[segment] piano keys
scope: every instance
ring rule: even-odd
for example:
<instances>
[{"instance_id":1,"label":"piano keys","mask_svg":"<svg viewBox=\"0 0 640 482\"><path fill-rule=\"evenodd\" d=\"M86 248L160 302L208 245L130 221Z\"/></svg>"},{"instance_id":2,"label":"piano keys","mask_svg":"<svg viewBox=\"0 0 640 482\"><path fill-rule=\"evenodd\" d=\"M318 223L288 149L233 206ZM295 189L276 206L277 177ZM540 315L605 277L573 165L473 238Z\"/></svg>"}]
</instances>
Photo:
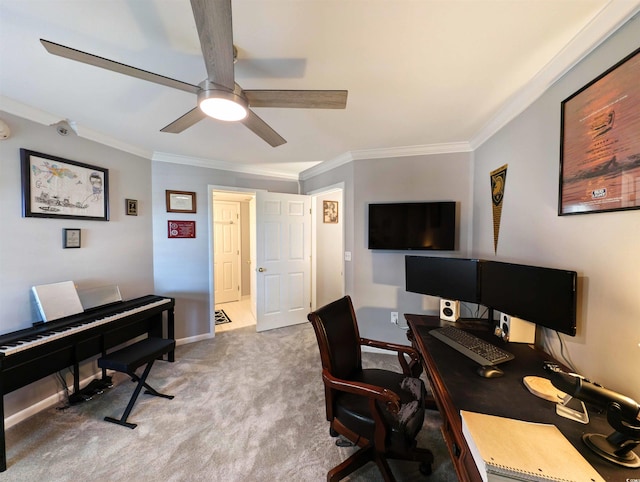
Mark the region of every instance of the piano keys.
<instances>
[{"instance_id":1,"label":"piano keys","mask_svg":"<svg viewBox=\"0 0 640 482\"><path fill-rule=\"evenodd\" d=\"M4 433L4 411L3 396L30 383L69 367L74 367L74 391L79 391L79 363L139 336L144 335L175 339L174 324L174 299L152 295L147 295L136 299L114 303L89 310L82 313L39 324L33 327L6 334L0 336L0 414L2 418L0 439L0 471L6 470L6 457ZM174 353L169 352L168 361L175 361ZM166 337L163 315L166 311Z\"/></svg>"},{"instance_id":2,"label":"piano keys","mask_svg":"<svg viewBox=\"0 0 640 482\"><path fill-rule=\"evenodd\" d=\"M9 341L3 343L3 337L0 335L0 355L9 356L20 351L31 349L37 346L51 342L58 339L114 321L125 316L130 316L136 313L149 310L154 307L172 302L167 297L158 301L153 302L119 313L104 316L98 319L88 321L86 320L74 322L58 327L49 326L55 322L49 322L40 330L28 329L24 335L18 335L18 338L11 337Z\"/></svg>"}]
</instances>

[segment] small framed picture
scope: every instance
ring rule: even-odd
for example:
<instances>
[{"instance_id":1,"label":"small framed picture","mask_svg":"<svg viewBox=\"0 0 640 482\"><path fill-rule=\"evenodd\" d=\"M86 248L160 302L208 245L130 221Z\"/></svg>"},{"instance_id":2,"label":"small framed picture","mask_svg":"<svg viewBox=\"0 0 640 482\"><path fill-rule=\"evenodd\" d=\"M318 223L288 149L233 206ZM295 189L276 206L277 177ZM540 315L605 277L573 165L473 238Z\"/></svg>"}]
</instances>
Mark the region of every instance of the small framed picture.
<instances>
[{"instance_id":1,"label":"small framed picture","mask_svg":"<svg viewBox=\"0 0 640 482\"><path fill-rule=\"evenodd\" d=\"M127 199L125 200L126 208L126 215L138 216L138 201L133 199Z\"/></svg>"},{"instance_id":2,"label":"small framed picture","mask_svg":"<svg viewBox=\"0 0 640 482\"><path fill-rule=\"evenodd\" d=\"M192 213L196 213L196 193L193 192L166 190L166 206L167 212Z\"/></svg>"},{"instance_id":3,"label":"small framed picture","mask_svg":"<svg viewBox=\"0 0 640 482\"><path fill-rule=\"evenodd\" d=\"M63 231L63 248L81 248L81 229L72 229L65 228Z\"/></svg>"},{"instance_id":4,"label":"small framed picture","mask_svg":"<svg viewBox=\"0 0 640 482\"><path fill-rule=\"evenodd\" d=\"M335 224L338 223L338 201L328 201L324 200L323 203L323 223Z\"/></svg>"}]
</instances>

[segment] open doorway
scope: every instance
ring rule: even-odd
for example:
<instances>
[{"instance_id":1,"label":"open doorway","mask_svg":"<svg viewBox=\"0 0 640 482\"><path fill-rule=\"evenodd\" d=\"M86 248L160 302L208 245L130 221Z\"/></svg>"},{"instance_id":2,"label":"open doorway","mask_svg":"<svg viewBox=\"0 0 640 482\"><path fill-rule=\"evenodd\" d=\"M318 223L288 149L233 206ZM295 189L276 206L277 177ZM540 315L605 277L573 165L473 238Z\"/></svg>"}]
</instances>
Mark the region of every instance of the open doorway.
<instances>
[{"instance_id":1,"label":"open doorway","mask_svg":"<svg viewBox=\"0 0 640 482\"><path fill-rule=\"evenodd\" d=\"M256 261L256 191L220 186L210 186L211 218L210 241L212 257L210 281L210 294L211 304L217 310L224 310L232 322L216 324L212 315L211 332L229 331L239 327L256 325L257 266ZM308 196L299 196L310 199L311 211L311 278L309 311L344 295L344 220L343 183L314 192ZM228 240L233 232L225 215L216 214L215 203L223 204L239 202L239 249L240 253L239 286L240 299L236 301L229 301L218 292L223 288L233 287L233 277L229 267L220 274L216 275L215 265L221 266L215 244L215 236L227 236Z\"/></svg>"},{"instance_id":2,"label":"open doorway","mask_svg":"<svg viewBox=\"0 0 640 482\"><path fill-rule=\"evenodd\" d=\"M212 284L213 288L212 299L215 315L212 328L218 333L248 326L256 326L255 312L252 307L252 250L251 246L255 224L252 220L252 205L255 201L255 191L230 191L225 188L222 190L212 190L211 197L213 215L211 221L212 228L210 237L213 261Z\"/></svg>"},{"instance_id":3,"label":"open doorway","mask_svg":"<svg viewBox=\"0 0 640 482\"><path fill-rule=\"evenodd\" d=\"M345 295L344 264L344 182L309 193L312 197L313 214L312 245L312 305L314 310Z\"/></svg>"}]
</instances>

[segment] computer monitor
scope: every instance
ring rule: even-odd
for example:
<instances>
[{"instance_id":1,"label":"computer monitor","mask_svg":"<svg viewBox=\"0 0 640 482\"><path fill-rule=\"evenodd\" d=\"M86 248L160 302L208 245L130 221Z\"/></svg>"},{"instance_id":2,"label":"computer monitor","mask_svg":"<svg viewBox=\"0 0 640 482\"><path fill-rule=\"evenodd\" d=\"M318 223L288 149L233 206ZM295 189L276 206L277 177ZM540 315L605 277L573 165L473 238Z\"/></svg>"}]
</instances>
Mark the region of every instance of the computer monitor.
<instances>
[{"instance_id":1,"label":"computer monitor","mask_svg":"<svg viewBox=\"0 0 640 482\"><path fill-rule=\"evenodd\" d=\"M405 265L406 291L441 297L446 299L476 303L480 302L479 267L481 261L476 259L418 256L409 256L405 257Z\"/></svg>"},{"instance_id":2,"label":"computer monitor","mask_svg":"<svg viewBox=\"0 0 640 482\"><path fill-rule=\"evenodd\" d=\"M481 305L572 336L576 335L577 275L575 271L491 261L487 261L482 264L480 279L481 289Z\"/></svg>"}]
</instances>

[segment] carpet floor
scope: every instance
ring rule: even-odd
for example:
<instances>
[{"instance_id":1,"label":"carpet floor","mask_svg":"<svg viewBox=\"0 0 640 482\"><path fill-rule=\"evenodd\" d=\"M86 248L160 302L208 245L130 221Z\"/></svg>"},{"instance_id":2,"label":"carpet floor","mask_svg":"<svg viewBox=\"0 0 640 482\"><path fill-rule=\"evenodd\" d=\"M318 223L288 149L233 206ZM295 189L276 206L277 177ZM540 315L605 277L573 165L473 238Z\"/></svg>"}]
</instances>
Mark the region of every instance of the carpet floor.
<instances>
[{"instance_id":1,"label":"carpet floor","mask_svg":"<svg viewBox=\"0 0 640 482\"><path fill-rule=\"evenodd\" d=\"M156 362L147 382L159 391L176 396L171 400L141 394L127 421L139 424L134 430L103 421L104 415L120 418L135 386L125 375L114 373L114 387L88 402L62 410L52 407L6 430L8 470L0 475L0 481L69 481L88 480L111 481L324 481L327 471L348 457L355 449L336 447L325 418L319 354L311 324L303 324L257 334L254 327L221 333L214 338L176 347L176 363ZM432 450L435 456L434 471L428 479L420 474L417 463L390 461L398 481L456 482L456 477L439 429L442 420L437 412L429 412L417 444ZM398 368L395 356L376 353L362 353L365 367ZM370 462L346 480L364 482L383 480L377 468Z\"/></svg>"}]
</instances>

